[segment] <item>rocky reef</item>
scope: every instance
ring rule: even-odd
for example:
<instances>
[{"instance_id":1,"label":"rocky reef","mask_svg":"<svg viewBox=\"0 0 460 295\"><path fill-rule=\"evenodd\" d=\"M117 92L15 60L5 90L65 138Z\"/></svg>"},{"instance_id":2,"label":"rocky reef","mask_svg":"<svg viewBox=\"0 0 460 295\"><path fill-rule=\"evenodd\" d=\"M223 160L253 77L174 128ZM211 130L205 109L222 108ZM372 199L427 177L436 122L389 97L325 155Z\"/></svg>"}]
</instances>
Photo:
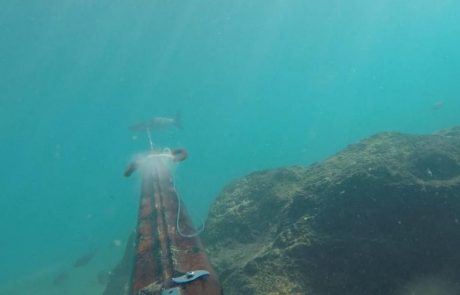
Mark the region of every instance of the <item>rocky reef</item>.
<instances>
[{"instance_id":1,"label":"rocky reef","mask_svg":"<svg viewBox=\"0 0 460 295\"><path fill-rule=\"evenodd\" d=\"M203 237L208 253L218 272L226 295L247 294L280 294L359 295L460 294L460 246L460 126L431 135L416 135L396 133L381 133L350 146L333 157L309 167L290 167L253 173L234 182L226 187L211 208L206 232Z\"/></svg>"}]
</instances>

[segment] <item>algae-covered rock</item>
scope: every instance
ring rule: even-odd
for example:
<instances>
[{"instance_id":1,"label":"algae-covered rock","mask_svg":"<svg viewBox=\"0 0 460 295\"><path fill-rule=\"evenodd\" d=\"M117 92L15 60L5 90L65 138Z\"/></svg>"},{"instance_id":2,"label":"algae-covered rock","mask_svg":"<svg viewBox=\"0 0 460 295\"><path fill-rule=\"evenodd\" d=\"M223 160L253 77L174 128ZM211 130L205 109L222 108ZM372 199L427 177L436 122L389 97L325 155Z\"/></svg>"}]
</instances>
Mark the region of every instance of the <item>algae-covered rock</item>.
<instances>
[{"instance_id":1,"label":"algae-covered rock","mask_svg":"<svg viewBox=\"0 0 460 295\"><path fill-rule=\"evenodd\" d=\"M238 180L226 187L211 209L206 232L203 238L210 256L220 275L226 295L241 294L342 294L393 294L398 295L421 294L460 294L460 249L460 128L454 128L431 135L412 135L396 133L381 133L350 146L333 157L307 168L293 167L257 172Z\"/></svg>"}]
</instances>

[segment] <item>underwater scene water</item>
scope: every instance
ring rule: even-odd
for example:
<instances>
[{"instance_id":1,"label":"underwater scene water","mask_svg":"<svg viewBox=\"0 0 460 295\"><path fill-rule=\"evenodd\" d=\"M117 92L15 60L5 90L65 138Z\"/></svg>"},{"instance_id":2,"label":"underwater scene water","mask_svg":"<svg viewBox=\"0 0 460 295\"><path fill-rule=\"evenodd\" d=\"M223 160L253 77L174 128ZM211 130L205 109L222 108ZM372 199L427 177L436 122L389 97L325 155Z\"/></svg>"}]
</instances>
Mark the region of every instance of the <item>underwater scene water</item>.
<instances>
[{"instance_id":1,"label":"underwater scene water","mask_svg":"<svg viewBox=\"0 0 460 295\"><path fill-rule=\"evenodd\" d=\"M0 211L0 294L64 294L102 294L106 274L121 258L129 235L135 227L139 200L139 177L123 178L123 171L135 155L149 148L146 135L130 132L128 126L156 116L171 117L180 114L183 127L153 133L153 141L160 146L187 148L190 157L178 166L175 178L183 199L196 223L206 218L210 206L225 185L253 171L292 165L308 165L326 158L367 136L383 131L392 131L427 134L459 124L460 96L460 2L452 0L364 1L255 0L251 1L101 0L28 1L4 0L0 2L0 158L2 165Z\"/></svg>"}]
</instances>

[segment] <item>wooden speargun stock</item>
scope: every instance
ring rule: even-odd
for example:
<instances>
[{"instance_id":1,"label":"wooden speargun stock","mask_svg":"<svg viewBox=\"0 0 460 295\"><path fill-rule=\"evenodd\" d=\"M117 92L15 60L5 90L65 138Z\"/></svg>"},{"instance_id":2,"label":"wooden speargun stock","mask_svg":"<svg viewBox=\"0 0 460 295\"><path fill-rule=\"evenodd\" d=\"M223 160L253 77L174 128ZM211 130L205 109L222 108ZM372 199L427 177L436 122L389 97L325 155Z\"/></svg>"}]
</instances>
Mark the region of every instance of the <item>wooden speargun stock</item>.
<instances>
[{"instance_id":1,"label":"wooden speargun stock","mask_svg":"<svg viewBox=\"0 0 460 295\"><path fill-rule=\"evenodd\" d=\"M139 161L129 165L124 176L129 176L139 165L142 176L142 184L137 229L134 260L130 283L129 295L219 295L223 294L217 275L209 261L199 237L193 234L183 234L196 232L175 187L171 171L165 163L165 158L156 157L153 152L145 158L150 157L150 163L143 165ZM169 161L183 161L187 156L186 150L171 150L169 154Z\"/></svg>"}]
</instances>

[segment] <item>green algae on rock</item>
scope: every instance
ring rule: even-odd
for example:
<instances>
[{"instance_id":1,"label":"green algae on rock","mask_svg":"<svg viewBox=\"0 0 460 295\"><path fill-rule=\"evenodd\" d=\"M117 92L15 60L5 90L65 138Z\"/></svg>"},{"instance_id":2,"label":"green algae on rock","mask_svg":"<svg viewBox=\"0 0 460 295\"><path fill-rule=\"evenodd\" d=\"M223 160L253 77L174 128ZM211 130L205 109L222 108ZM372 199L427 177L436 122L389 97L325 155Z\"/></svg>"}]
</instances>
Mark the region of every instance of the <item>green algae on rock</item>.
<instances>
[{"instance_id":1,"label":"green algae on rock","mask_svg":"<svg viewBox=\"0 0 460 295\"><path fill-rule=\"evenodd\" d=\"M290 167L253 173L228 185L211 208L206 232L203 238L210 256L220 275L226 295L241 294L322 294L326 295L345 294L391 294L400 295L411 294L415 285L420 286L427 282L444 282L454 294L459 293L460 259L460 170L460 128L456 127L431 135L413 135L397 133L381 133L350 146L333 157L309 167Z\"/></svg>"}]
</instances>

